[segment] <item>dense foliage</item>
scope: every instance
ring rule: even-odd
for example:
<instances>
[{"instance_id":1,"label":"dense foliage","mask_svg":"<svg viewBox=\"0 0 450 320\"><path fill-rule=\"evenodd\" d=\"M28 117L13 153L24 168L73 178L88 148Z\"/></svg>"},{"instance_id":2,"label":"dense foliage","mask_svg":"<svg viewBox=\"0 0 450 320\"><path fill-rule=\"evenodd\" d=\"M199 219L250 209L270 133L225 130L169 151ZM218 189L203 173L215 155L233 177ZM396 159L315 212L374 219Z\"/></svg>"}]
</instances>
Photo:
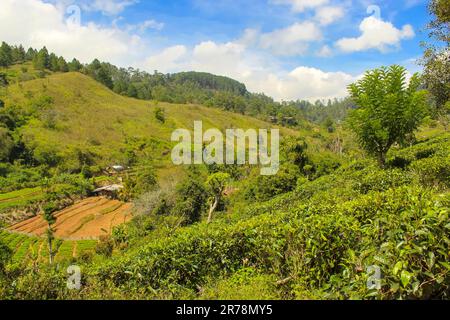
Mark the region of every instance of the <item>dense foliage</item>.
<instances>
[{"instance_id":1,"label":"dense foliage","mask_svg":"<svg viewBox=\"0 0 450 320\"><path fill-rule=\"evenodd\" d=\"M385 157L392 145L396 143L403 144L418 127L426 114L426 91L418 91L421 82L417 73L409 81L409 86L406 82L406 69L395 65L388 68L377 69L367 72L363 79L349 86L349 93L359 107L350 114L349 121L351 128L355 132L362 147L371 154L376 156L381 167L385 165Z\"/></svg>"}]
</instances>

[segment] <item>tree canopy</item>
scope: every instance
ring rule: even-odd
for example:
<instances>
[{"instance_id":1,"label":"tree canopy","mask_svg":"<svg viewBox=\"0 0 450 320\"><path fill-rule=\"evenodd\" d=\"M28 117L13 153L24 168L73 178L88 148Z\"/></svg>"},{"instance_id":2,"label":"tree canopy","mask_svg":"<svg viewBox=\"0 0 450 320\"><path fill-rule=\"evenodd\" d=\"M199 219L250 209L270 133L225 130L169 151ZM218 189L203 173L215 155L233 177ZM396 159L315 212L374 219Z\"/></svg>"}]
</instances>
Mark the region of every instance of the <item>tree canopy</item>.
<instances>
[{"instance_id":1,"label":"tree canopy","mask_svg":"<svg viewBox=\"0 0 450 320\"><path fill-rule=\"evenodd\" d=\"M408 84L406 77L407 72L405 68L394 64L390 68L384 67L367 72L362 80L350 85L348 89L351 96L358 108L350 113L348 120L351 128L356 134L360 144L368 153L377 157L380 166L384 166L386 154L393 144L404 142L408 136L414 132L426 114L426 92L418 90L421 82L418 74L413 75Z\"/></svg>"}]
</instances>

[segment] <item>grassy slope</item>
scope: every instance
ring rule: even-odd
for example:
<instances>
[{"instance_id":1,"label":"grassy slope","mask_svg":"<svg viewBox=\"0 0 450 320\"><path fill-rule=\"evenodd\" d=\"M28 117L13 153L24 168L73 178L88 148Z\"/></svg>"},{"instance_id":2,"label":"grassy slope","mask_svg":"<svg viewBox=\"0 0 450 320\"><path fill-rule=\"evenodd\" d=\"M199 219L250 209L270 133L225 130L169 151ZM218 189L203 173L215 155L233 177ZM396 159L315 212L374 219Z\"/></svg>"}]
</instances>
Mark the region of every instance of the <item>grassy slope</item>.
<instances>
[{"instance_id":1,"label":"grassy slope","mask_svg":"<svg viewBox=\"0 0 450 320\"><path fill-rule=\"evenodd\" d=\"M184 128L193 129L194 120L203 120L204 129L215 127L223 130L227 128L270 128L271 124L253 118L217 109L194 105L180 105L138 100L117 95L92 79L79 73L52 74L44 79L39 79L10 85L4 100L8 106L21 105L26 104L30 99L45 95L54 98L54 113L56 117L56 125L54 129L46 128L45 124L39 120L30 121L23 129L23 133L28 145L33 147L50 148L56 151L64 159L74 157L74 149L87 150L96 154L100 165L105 166L114 163L124 163L125 139L148 142L141 154L154 160L158 167L170 167L171 133L178 128ZM157 106L164 108L166 115L166 121L163 125L155 119L154 111ZM282 128L282 134L296 134L291 130Z\"/></svg>"}]
</instances>

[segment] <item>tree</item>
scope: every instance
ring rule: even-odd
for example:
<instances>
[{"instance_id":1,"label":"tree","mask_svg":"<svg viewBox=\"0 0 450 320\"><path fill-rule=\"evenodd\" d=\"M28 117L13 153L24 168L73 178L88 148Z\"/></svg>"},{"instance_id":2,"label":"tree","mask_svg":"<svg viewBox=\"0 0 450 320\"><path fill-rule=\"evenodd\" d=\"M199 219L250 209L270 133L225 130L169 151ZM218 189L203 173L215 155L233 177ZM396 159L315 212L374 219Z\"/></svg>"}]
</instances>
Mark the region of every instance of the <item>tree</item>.
<instances>
[{"instance_id":1,"label":"tree","mask_svg":"<svg viewBox=\"0 0 450 320\"><path fill-rule=\"evenodd\" d=\"M37 54L37 51L34 49L30 47L27 51L25 57L26 60L29 61L33 61L35 58Z\"/></svg>"},{"instance_id":2,"label":"tree","mask_svg":"<svg viewBox=\"0 0 450 320\"><path fill-rule=\"evenodd\" d=\"M2 45L0 47L0 66L6 67L12 64L13 63L12 50L12 49L7 43L3 42L2 41Z\"/></svg>"},{"instance_id":3,"label":"tree","mask_svg":"<svg viewBox=\"0 0 450 320\"><path fill-rule=\"evenodd\" d=\"M14 63L21 63L25 60L25 56L26 54L24 49L22 45L20 45L20 46L12 48L12 59Z\"/></svg>"},{"instance_id":4,"label":"tree","mask_svg":"<svg viewBox=\"0 0 450 320\"><path fill-rule=\"evenodd\" d=\"M423 44L425 51L421 63L424 67L423 78L425 86L431 94L435 104L435 109L434 116L437 118L449 112L445 107L450 98L450 34L449 30L450 26L450 0L431 0L429 7L430 14L433 16L432 22L428 25L430 41Z\"/></svg>"},{"instance_id":5,"label":"tree","mask_svg":"<svg viewBox=\"0 0 450 320\"><path fill-rule=\"evenodd\" d=\"M230 175L226 173L219 172L211 175L206 182L207 189L210 195L210 206L209 210L207 223L212 223L213 214L217 208L223 196L223 193L230 179Z\"/></svg>"},{"instance_id":6,"label":"tree","mask_svg":"<svg viewBox=\"0 0 450 320\"><path fill-rule=\"evenodd\" d=\"M67 63L63 57L62 56L58 58L58 63L57 61L58 69L59 71L64 72L68 72L69 70Z\"/></svg>"},{"instance_id":7,"label":"tree","mask_svg":"<svg viewBox=\"0 0 450 320\"><path fill-rule=\"evenodd\" d=\"M156 190L158 187L157 179L154 168L148 164L146 167L141 167L138 174L134 175L127 175L124 181L124 187L121 192L121 196L123 200L128 200L136 198L145 193Z\"/></svg>"},{"instance_id":8,"label":"tree","mask_svg":"<svg viewBox=\"0 0 450 320\"><path fill-rule=\"evenodd\" d=\"M97 82L98 81L107 87L111 89L113 89L113 81L111 76L106 68L102 66L98 71L96 78Z\"/></svg>"},{"instance_id":9,"label":"tree","mask_svg":"<svg viewBox=\"0 0 450 320\"><path fill-rule=\"evenodd\" d=\"M49 56L49 69L54 72L55 72L59 71L58 58L54 53L51 53Z\"/></svg>"},{"instance_id":10,"label":"tree","mask_svg":"<svg viewBox=\"0 0 450 320\"><path fill-rule=\"evenodd\" d=\"M184 217L188 223L194 223L200 220L202 213L203 213L206 200L207 191L203 182L199 178L198 172L190 172L188 177L183 181L177 185L176 190L176 204L173 213L180 215Z\"/></svg>"},{"instance_id":11,"label":"tree","mask_svg":"<svg viewBox=\"0 0 450 320\"><path fill-rule=\"evenodd\" d=\"M50 264L53 264L54 254L55 254L53 250L53 242L55 238L54 235L55 229L54 231L53 226L56 222L56 219L54 215L55 210L56 212L56 207L54 203L49 203L44 207L44 211L43 216L48 225L46 232L47 239L48 243L49 255L49 260Z\"/></svg>"},{"instance_id":12,"label":"tree","mask_svg":"<svg viewBox=\"0 0 450 320\"><path fill-rule=\"evenodd\" d=\"M82 65L78 60L74 58L68 65L68 70L71 72L77 72L81 70L83 66Z\"/></svg>"},{"instance_id":13,"label":"tree","mask_svg":"<svg viewBox=\"0 0 450 320\"><path fill-rule=\"evenodd\" d=\"M48 51L46 47L43 47L37 54L34 58L33 62L36 69L43 70L49 68L49 55Z\"/></svg>"},{"instance_id":14,"label":"tree","mask_svg":"<svg viewBox=\"0 0 450 320\"><path fill-rule=\"evenodd\" d=\"M450 41L450 6L450 0L431 0L429 6L429 10L434 19L431 22L428 27L430 30L430 36L435 38L448 44Z\"/></svg>"},{"instance_id":15,"label":"tree","mask_svg":"<svg viewBox=\"0 0 450 320\"><path fill-rule=\"evenodd\" d=\"M10 157L11 151L13 150L14 146L14 142L9 133L9 129L2 127L4 126L0 126L0 161L8 161Z\"/></svg>"},{"instance_id":16,"label":"tree","mask_svg":"<svg viewBox=\"0 0 450 320\"><path fill-rule=\"evenodd\" d=\"M350 113L348 121L351 128L357 136L360 144L368 153L377 157L380 166L384 168L386 155L393 144L404 142L406 138L416 130L426 114L426 91L418 91L421 81L418 74L413 75L408 85L406 79L406 68L395 65L388 68L384 67L367 72L362 80L350 85L348 89L351 96L358 108Z\"/></svg>"}]
</instances>

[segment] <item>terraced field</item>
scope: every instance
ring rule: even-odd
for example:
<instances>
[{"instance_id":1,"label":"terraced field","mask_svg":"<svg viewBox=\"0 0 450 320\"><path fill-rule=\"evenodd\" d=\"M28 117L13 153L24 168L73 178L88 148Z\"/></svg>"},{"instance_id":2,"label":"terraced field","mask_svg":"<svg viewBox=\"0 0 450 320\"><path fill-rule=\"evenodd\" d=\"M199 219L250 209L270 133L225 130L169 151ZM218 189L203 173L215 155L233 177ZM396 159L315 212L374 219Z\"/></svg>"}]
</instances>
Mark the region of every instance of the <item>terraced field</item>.
<instances>
[{"instance_id":1,"label":"terraced field","mask_svg":"<svg viewBox=\"0 0 450 320\"><path fill-rule=\"evenodd\" d=\"M46 238L25 235L4 230L0 230L0 241L8 246L13 251L13 255L12 259L14 263L20 263L26 260L38 261L42 261L46 262L48 258L48 250ZM90 240L72 241L58 240L55 247L56 252L55 261L59 261L77 257L86 252L93 251L97 243L97 240Z\"/></svg>"},{"instance_id":2,"label":"terraced field","mask_svg":"<svg viewBox=\"0 0 450 320\"><path fill-rule=\"evenodd\" d=\"M131 220L131 204L124 203L116 200L112 200L101 197L93 197L81 201L70 207L55 214L56 222L54 226L55 230L55 235L58 239L71 240L79 240L98 239L100 236L110 234L114 227ZM47 228L47 223L40 215L16 224L7 229L12 232L41 237L44 236Z\"/></svg>"},{"instance_id":3,"label":"terraced field","mask_svg":"<svg viewBox=\"0 0 450 320\"><path fill-rule=\"evenodd\" d=\"M40 200L44 198L44 194L41 188L37 187L38 188L32 188L24 189L4 194L0 194L0 210L8 209L20 206L23 206L33 202Z\"/></svg>"}]
</instances>

